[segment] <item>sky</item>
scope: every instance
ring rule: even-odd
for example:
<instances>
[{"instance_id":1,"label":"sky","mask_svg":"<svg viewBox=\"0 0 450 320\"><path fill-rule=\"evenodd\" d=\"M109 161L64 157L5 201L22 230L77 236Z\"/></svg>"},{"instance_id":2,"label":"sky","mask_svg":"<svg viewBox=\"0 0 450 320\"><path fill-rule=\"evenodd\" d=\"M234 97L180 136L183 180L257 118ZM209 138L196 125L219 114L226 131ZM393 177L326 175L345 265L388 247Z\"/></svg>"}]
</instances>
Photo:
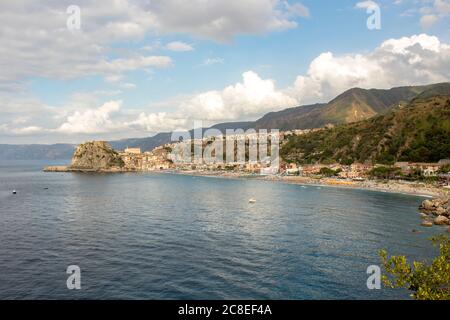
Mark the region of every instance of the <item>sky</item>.
<instances>
[{"instance_id":1,"label":"sky","mask_svg":"<svg viewBox=\"0 0 450 320\"><path fill-rule=\"evenodd\" d=\"M0 143L16 144L31 143L76 143L96 139L109 140L151 136L158 132L192 128L194 120L208 124L257 119L266 113L295 106L328 101L351 87L372 88L389 88L398 86L427 84L450 81L450 0L381 0L377 1L325 0L124 0L103 1L83 0L1 0L0 8Z\"/></svg>"}]
</instances>

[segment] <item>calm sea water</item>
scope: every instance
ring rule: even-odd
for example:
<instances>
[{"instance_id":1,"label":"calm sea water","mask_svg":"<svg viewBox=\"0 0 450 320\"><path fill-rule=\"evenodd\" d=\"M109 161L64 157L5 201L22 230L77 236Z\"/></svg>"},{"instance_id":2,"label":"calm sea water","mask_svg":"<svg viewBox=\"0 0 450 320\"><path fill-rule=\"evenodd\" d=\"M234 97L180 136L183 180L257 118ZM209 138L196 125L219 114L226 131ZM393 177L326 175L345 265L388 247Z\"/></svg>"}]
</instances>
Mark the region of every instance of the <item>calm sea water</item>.
<instances>
[{"instance_id":1,"label":"calm sea water","mask_svg":"<svg viewBox=\"0 0 450 320\"><path fill-rule=\"evenodd\" d=\"M421 229L417 208L422 199L418 197L357 190L309 187L253 180L234 180L163 174L84 175L40 172L45 163L18 162L0 164L0 299L114 299L383 299L388 298L409 299L408 292L385 290L369 291L366 286L366 267L379 263L378 251L384 247L394 254L404 254L417 259L428 259L435 253L427 239L442 229ZM68 290L66 286L66 267L77 264L81 269L81 290ZM256 204L248 204L250 198L258 199ZM412 229L420 229L421 233L412 233ZM12 196L13 188L19 192Z\"/></svg>"}]
</instances>

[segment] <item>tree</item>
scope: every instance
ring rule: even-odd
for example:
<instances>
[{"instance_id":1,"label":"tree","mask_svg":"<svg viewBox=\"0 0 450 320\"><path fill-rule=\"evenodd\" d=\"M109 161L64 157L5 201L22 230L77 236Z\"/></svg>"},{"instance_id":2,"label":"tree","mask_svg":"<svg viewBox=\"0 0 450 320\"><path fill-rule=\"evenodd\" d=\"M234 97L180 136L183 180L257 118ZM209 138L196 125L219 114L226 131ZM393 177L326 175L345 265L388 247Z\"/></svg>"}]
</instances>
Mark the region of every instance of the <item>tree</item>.
<instances>
[{"instance_id":1,"label":"tree","mask_svg":"<svg viewBox=\"0 0 450 320\"><path fill-rule=\"evenodd\" d=\"M445 165L442 167L441 168L439 171L439 173L445 174L450 172L450 164L446 164L448 165Z\"/></svg>"},{"instance_id":2,"label":"tree","mask_svg":"<svg viewBox=\"0 0 450 320\"><path fill-rule=\"evenodd\" d=\"M401 173L401 169L396 167L390 167L380 166L371 170L369 173L370 176L375 178L388 179L394 178L397 175Z\"/></svg>"},{"instance_id":3,"label":"tree","mask_svg":"<svg viewBox=\"0 0 450 320\"><path fill-rule=\"evenodd\" d=\"M330 177L335 176L337 174L336 171L333 170L327 167L324 167L320 169L319 174L323 176Z\"/></svg>"},{"instance_id":4,"label":"tree","mask_svg":"<svg viewBox=\"0 0 450 320\"><path fill-rule=\"evenodd\" d=\"M386 272L390 277L383 275L382 278L384 285L389 288L405 288L413 291L412 297L417 300L450 300L450 239L445 234L431 239L435 246L439 246L440 254L429 265L425 262L420 262L414 261L411 265L405 256L393 256L389 258L386 250L381 250L380 255Z\"/></svg>"}]
</instances>

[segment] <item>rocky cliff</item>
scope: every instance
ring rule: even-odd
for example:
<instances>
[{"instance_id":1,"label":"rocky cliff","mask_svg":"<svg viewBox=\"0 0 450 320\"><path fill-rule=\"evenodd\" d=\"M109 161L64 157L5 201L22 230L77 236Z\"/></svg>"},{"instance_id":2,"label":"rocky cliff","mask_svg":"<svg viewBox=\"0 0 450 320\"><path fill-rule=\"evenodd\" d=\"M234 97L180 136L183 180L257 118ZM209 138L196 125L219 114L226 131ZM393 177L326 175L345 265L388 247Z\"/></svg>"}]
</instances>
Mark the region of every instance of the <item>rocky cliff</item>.
<instances>
[{"instance_id":1,"label":"rocky cliff","mask_svg":"<svg viewBox=\"0 0 450 320\"><path fill-rule=\"evenodd\" d=\"M117 152L113 150L109 144L103 141L95 141L82 144L77 147L73 156L70 168L72 170L82 170L97 171L108 170L116 168L121 168L125 165L123 161Z\"/></svg>"}]
</instances>

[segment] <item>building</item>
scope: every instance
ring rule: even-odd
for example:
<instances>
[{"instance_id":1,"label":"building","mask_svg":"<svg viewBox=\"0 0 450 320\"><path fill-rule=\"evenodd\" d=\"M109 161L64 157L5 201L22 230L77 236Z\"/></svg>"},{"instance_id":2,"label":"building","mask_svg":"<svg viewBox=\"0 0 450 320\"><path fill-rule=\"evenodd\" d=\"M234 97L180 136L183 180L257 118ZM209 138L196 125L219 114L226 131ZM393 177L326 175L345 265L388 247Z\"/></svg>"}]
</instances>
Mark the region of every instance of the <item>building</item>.
<instances>
[{"instance_id":1,"label":"building","mask_svg":"<svg viewBox=\"0 0 450 320\"><path fill-rule=\"evenodd\" d=\"M302 168L302 175L307 176L311 175L315 175L319 174L321 169L328 166L319 164L314 164L312 165L304 165Z\"/></svg>"},{"instance_id":2,"label":"building","mask_svg":"<svg viewBox=\"0 0 450 320\"><path fill-rule=\"evenodd\" d=\"M407 175L411 174L412 170L412 168L410 166L409 162L396 162L394 165L394 167L400 168L402 174Z\"/></svg>"},{"instance_id":3,"label":"building","mask_svg":"<svg viewBox=\"0 0 450 320\"><path fill-rule=\"evenodd\" d=\"M126 148L124 151L124 153L135 154L140 154L142 153L140 148Z\"/></svg>"},{"instance_id":4,"label":"building","mask_svg":"<svg viewBox=\"0 0 450 320\"><path fill-rule=\"evenodd\" d=\"M441 167L444 166L437 163L411 163L410 166L412 170L420 171L424 176L437 176Z\"/></svg>"},{"instance_id":5,"label":"building","mask_svg":"<svg viewBox=\"0 0 450 320\"><path fill-rule=\"evenodd\" d=\"M450 159L442 159L437 163L441 166L443 166L450 165Z\"/></svg>"},{"instance_id":6,"label":"building","mask_svg":"<svg viewBox=\"0 0 450 320\"><path fill-rule=\"evenodd\" d=\"M125 169L132 171L148 171L167 170L173 167L173 162L169 158L169 151L165 148L157 148L150 152L141 153L141 149L137 148L127 148L123 152L119 154L125 164Z\"/></svg>"}]
</instances>

